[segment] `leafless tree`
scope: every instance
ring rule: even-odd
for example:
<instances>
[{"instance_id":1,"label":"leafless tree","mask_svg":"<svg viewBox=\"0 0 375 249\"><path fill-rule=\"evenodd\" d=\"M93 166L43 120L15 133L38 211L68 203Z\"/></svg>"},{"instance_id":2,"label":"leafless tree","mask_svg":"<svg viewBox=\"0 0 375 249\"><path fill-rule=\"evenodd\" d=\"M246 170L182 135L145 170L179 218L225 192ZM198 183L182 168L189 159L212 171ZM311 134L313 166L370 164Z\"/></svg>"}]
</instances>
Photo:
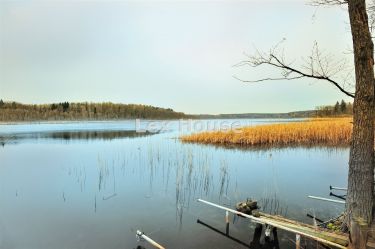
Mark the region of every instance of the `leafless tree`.
<instances>
[{"instance_id":1,"label":"leafless tree","mask_svg":"<svg viewBox=\"0 0 375 249\"><path fill-rule=\"evenodd\" d=\"M338 5L345 6L348 11L353 44L353 52L355 87L355 92L346 89L346 80L339 81L336 76L346 68L340 61L333 62L332 59L320 52L316 44L312 50L312 55L304 60L305 64L298 67L292 62L288 62L283 54L277 50L278 46L271 49L267 54L258 51L236 66L248 65L252 67L270 66L280 69L281 77L268 77L244 82L260 82L270 80L297 80L303 78L308 78L325 81L333 85L343 93L354 98L353 111L353 132L350 150L348 180L348 191L346 209L350 238L349 248L365 249L370 238L375 238L375 229L374 212L375 208L374 177L374 139L375 97L374 58L374 47L371 33L375 18L375 7L374 1L367 4L365 0L312 0L311 4L315 6L326 5Z\"/></svg>"}]
</instances>

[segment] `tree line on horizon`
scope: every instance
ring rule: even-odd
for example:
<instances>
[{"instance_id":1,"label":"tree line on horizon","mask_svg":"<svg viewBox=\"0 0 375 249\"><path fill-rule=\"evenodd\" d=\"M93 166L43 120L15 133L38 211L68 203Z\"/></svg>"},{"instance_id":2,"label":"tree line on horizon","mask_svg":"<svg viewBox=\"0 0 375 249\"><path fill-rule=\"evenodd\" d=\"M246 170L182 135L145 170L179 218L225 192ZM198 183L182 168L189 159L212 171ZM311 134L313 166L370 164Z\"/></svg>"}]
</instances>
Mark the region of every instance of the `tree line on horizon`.
<instances>
[{"instance_id":1,"label":"tree line on horizon","mask_svg":"<svg viewBox=\"0 0 375 249\"><path fill-rule=\"evenodd\" d=\"M320 106L316 108L316 116L319 117L323 117L342 116L348 116L353 115L353 104L349 102L345 102L344 100L341 100L341 102L338 101L333 105Z\"/></svg>"},{"instance_id":2,"label":"tree line on horizon","mask_svg":"<svg viewBox=\"0 0 375 249\"><path fill-rule=\"evenodd\" d=\"M190 115L180 112L176 112L169 108L161 108L148 105L132 104L117 104L109 102L101 103L87 103L89 102L73 103L66 102L47 104L24 104L12 101L6 102L0 99L0 122L6 122L29 121L51 121L74 120L105 120L128 119L140 118L141 119L171 119L192 118L224 118L220 115L208 115L208 117L204 115ZM333 105L329 105L317 107L313 115L320 117L324 117L345 116L353 114L353 107L352 103L343 101L337 102ZM241 118L239 114L232 114L233 118ZM300 113L293 115L296 117L301 116L307 116Z\"/></svg>"},{"instance_id":3,"label":"tree line on horizon","mask_svg":"<svg viewBox=\"0 0 375 249\"><path fill-rule=\"evenodd\" d=\"M72 103L66 102L47 104L24 104L16 102L6 102L0 99L0 121L6 122L13 121L49 121L72 120L104 120L127 119L137 118L144 119L177 119L189 117L181 112L176 112L169 108L161 108L148 105L130 104L117 104L109 102L101 103L90 103L86 102L80 103Z\"/></svg>"}]
</instances>

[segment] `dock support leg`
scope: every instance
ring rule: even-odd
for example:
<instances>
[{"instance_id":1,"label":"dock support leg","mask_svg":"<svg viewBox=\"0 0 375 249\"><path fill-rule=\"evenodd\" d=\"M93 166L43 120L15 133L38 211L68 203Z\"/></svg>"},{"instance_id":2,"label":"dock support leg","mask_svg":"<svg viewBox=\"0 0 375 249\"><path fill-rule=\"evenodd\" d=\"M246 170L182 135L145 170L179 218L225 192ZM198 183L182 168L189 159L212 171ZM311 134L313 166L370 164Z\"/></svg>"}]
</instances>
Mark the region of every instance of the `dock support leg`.
<instances>
[{"instance_id":1,"label":"dock support leg","mask_svg":"<svg viewBox=\"0 0 375 249\"><path fill-rule=\"evenodd\" d=\"M296 234L296 249L300 249L300 245L301 237L299 234Z\"/></svg>"},{"instance_id":2,"label":"dock support leg","mask_svg":"<svg viewBox=\"0 0 375 249\"><path fill-rule=\"evenodd\" d=\"M229 233L229 213L227 210L225 215L226 229L226 234L228 237Z\"/></svg>"}]
</instances>

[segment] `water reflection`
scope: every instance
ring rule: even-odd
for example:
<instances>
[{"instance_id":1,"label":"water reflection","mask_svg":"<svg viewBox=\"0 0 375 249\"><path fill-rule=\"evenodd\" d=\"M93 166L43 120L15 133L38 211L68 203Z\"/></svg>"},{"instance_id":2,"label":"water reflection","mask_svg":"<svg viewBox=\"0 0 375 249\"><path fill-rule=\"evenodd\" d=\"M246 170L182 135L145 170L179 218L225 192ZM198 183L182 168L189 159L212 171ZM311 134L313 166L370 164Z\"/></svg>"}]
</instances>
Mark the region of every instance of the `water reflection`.
<instances>
[{"instance_id":1,"label":"water reflection","mask_svg":"<svg viewBox=\"0 0 375 249\"><path fill-rule=\"evenodd\" d=\"M147 185L147 191L142 195L146 199L154 199L154 192L162 190L167 194L173 189L174 195L174 207L176 224L182 229L184 212L189 211L191 202L199 198L209 198L216 195L221 204L233 208L237 202L242 201L249 197L249 193L255 193L260 199L261 210L268 213L275 214L286 215L288 208L286 202L280 199L277 192L277 187L267 184L262 193L258 193L254 190L241 190L245 193L240 193L237 182L232 182L231 171L235 168L230 169L228 161L225 157L215 158L212 154L205 151L193 150L193 146L184 146L179 148L179 150L168 150L166 151L152 145L145 147L133 147L124 154L120 153L109 157L105 154L99 153L97 156L95 171L96 178L94 185L97 189L94 200L94 210L96 211L100 202L118 197L117 186L123 181L133 177L138 174L140 178L148 180L143 182L145 188ZM78 185L81 193L85 190L87 177L86 170L86 166L74 166L69 167L68 174L74 177L75 181ZM267 152L266 160L272 160L272 156ZM271 178L271 182L276 180Z\"/></svg>"},{"instance_id":2,"label":"water reflection","mask_svg":"<svg viewBox=\"0 0 375 249\"><path fill-rule=\"evenodd\" d=\"M131 138L147 136L152 135L157 133L145 132L140 133L133 130L76 130L72 131L67 131L45 132L19 133L13 134L6 134L0 135L0 145L13 144L18 143L22 141L30 140L49 139L66 141L69 140L110 140L122 138Z\"/></svg>"},{"instance_id":3,"label":"water reflection","mask_svg":"<svg viewBox=\"0 0 375 249\"><path fill-rule=\"evenodd\" d=\"M261 239L262 231L263 226L261 224L257 224L255 229L254 232L253 239L250 244L250 248L253 249L258 249L262 248L269 249L279 249L279 241L278 237L277 228L273 227L274 228L266 227L266 231L268 229L272 230L272 238L270 235L266 235L264 239L264 243L261 243Z\"/></svg>"},{"instance_id":4,"label":"water reflection","mask_svg":"<svg viewBox=\"0 0 375 249\"><path fill-rule=\"evenodd\" d=\"M270 230L269 234L268 234L264 236L264 240L265 241L261 242L262 236L263 225L259 224L256 224L252 238L250 238L250 242L247 242L239 239L231 235L230 234L229 229L227 234L214 227L198 219L197 223L224 237L225 238L235 242L238 244L250 249L279 249L279 240L278 235L277 228L273 227L267 227L267 224L266 226L266 230L268 229Z\"/></svg>"},{"instance_id":5,"label":"water reflection","mask_svg":"<svg viewBox=\"0 0 375 249\"><path fill-rule=\"evenodd\" d=\"M310 145L276 145L278 146L271 145L273 146L265 145L259 145L253 146L255 145L233 144L221 144L219 143L215 144L205 143L191 142L187 142L183 141L182 143L202 146L213 147L219 149L237 150L246 151L252 151L256 152L258 151L262 152L269 151L273 151L289 149L297 149L301 148L306 149L312 149L312 150L316 149L321 150L321 149L328 150L347 150L349 147L349 145L333 145L331 146L324 143L317 143Z\"/></svg>"},{"instance_id":6,"label":"water reflection","mask_svg":"<svg viewBox=\"0 0 375 249\"><path fill-rule=\"evenodd\" d=\"M247 248L251 248L251 242L249 246L249 244L234 237L229 234L227 234L212 226L198 219L197 222L199 224L200 224L214 232L215 232L220 235L225 237L226 238L231 240ZM254 234L254 239L257 239L255 236ZM258 241L260 238L260 236L259 236ZM257 247L260 248L262 247Z\"/></svg>"},{"instance_id":7,"label":"water reflection","mask_svg":"<svg viewBox=\"0 0 375 249\"><path fill-rule=\"evenodd\" d=\"M220 203L229 207L233 207L237 202L246 200L246 198L250 198L249 193L257 195L261 211L270 214L288 216L288 209L287 200L283 199L279 192L277 181L278 175L271 175L266 176L267 181L261 193L248 189L241 193L236 182L231 182L231 173L229 168L229 164L226 158L217 159L204 152L194 151L190 147L182 149L177 153L169 152L167 157L159 148L149 146L147 149L138 147L125 155L119 154L108 159L105 155L98 154L97 159L97 180L96 185L98 190L97 195L103 195L98 199L95 194L94 210L96 210L98 200L105 201L117 197L117 186L116 179L119 177L125 179L138 172L140 177L148 179L148 188L147 192L143 197L147 199L153 198L153 193L159 189L160 182L165 193L169 192L171 181L174 191L175 217L180 229L183 222L183 217L184 211L189 210L190 204L194 199L216 195ZM74 177L75 181L78 185L81 193L86 189L86 166L74 166L68 170L68 174ZM259 152L258 156L265 157L271 161L273 160L272 153ZM337 152L341 152L333 149L330 153ZM273 153L277 153L276 149Z\"/></svg>"},{"instance_id":8,"label":"water reflection","mask_svg":"<svg viewBox=\"0 0 375 249\"><path fill-rule=\"evenodd\" d=\"M234 248L234 241L218 237L211 231L196 223L198 217L214 227L221 227L225 215L219 210L206 208L195 201L198 197L232 208L237 202L252 198L257 199L264 212L280 214L302 221L311 222L305 213L310 212L325 220L340 212L342 208L324 203L316 203L305 198L309 194L322 196L330 185L345 185L348 149L327 150L322 148L305 148L262 150L230 149L219 147L180 143L175 133L145 134L135 134L128 131L115 130L106 132L61 132L31 133L25 136L32 141L39 139L37 143L19 143L15 146L0 147L0 202L2 206L0 217L0 248L90 248L94 249L109 248L136 248L135 228L149 233L158 229L151 237L168 248ZM254 228L247 221L238 219L231 227L231 236L245 242L245 248L249 247L249 232L253 236ZM289 248L290 243L280 230L280 248ZM16 138L15 141L22 141L27 138Z\"/></svg>"},{"instance_id":9,"label":"water reflection","mask_svg":"<svg viewBox=\"0 0 375 249\"><path fill-rule=\"evenodd\" d=\"M276 215L287 216L288 208L289 207L278 198L277 193L275 193L273 194L267 195L263 194L263 195L259 202L261 203L261 210L266 213L273 215Z\"/></svg>"}]
</instances>

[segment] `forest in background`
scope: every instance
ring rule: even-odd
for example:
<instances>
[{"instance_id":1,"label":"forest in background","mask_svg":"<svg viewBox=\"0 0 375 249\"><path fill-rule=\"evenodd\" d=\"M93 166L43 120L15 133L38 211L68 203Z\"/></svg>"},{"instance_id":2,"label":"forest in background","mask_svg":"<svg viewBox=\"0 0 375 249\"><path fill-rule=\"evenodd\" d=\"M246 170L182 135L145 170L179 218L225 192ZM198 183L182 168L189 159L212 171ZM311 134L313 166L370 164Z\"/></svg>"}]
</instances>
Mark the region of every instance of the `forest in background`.
<instances>
[{"instance_id":1,"label":"forest in background","mask_svg":"<svg viewBox=\"0 0 375 249\"><path fill-rule=\"evenodd\" d=\"M325 106L317 107L316 110L316 116L320 117L324 117L341 116L353 115L353 107L352 103L348 102L348 103L343 100L340 102L337 101L334 105L330 106Z\"/></svg>"},{"instance_id":2,"label":"forest in background","mask_svg":"<svg viewBox=\"0 0 375 249\"><path fill-rule=\"evenodd\" d=\"M67 102L47 104L25 104L14 102L5 102L0 99L0 121L3 122L30 121L61 121L66 120L70 121L77 120L105 120L128 119L140 118L141 119L174 119L187 118L190 117L180 112L176 112L171 109L156 107L147 105L129 104L116 104L108 102L102 103L90 103L86 102L82 103L71 103Z\"/></svg>"},{"instance_id":3,"label":"forest in background","mask_svg":"<svg viewBox=\"0 0 375 249\"><path fill-rule=\"evenodd\" d=\"M180 112L176 112L169 108L161 108L148 105L132 104L117 104L109 102L101 103L90 103L86 102L78 103L71 103L67 102L47 104L24 104L16 102L5 102L0 99L0 122L13 122L36 121L53 121L96 120L109 120L132 119L138 118L141 119L186 119L190 118L195 119L208 119L261 118L296 118L319 117L326 117L345 116L352 115L353 111L353 107L351 103L347 103L343 100L332 105L317 107L316 110L299 111L286 113L245 113L241 114L195 115L190 115Z\"/></svg>"},{"instance_id":4,"label":"forest in background","mask_svg":"<svg viewBox=\"0 0 375 249\"><path fill-rule=\"evenodd\" d=\"M205 114L195 115L195 118L202 119L238 119L245 118L249 119L251 118L256 119L256 118L260 119L279 118L285 119L292 118L303 118L326 117L334 117L351 116L353 113L353 107L352 103L341 100L341 102L337 101L334 105L328 105L316 107L315 110L308 110L296 111L284 113L252 113L230 114L223 114L213 115Z\"/></svg>"}]
</instances>

